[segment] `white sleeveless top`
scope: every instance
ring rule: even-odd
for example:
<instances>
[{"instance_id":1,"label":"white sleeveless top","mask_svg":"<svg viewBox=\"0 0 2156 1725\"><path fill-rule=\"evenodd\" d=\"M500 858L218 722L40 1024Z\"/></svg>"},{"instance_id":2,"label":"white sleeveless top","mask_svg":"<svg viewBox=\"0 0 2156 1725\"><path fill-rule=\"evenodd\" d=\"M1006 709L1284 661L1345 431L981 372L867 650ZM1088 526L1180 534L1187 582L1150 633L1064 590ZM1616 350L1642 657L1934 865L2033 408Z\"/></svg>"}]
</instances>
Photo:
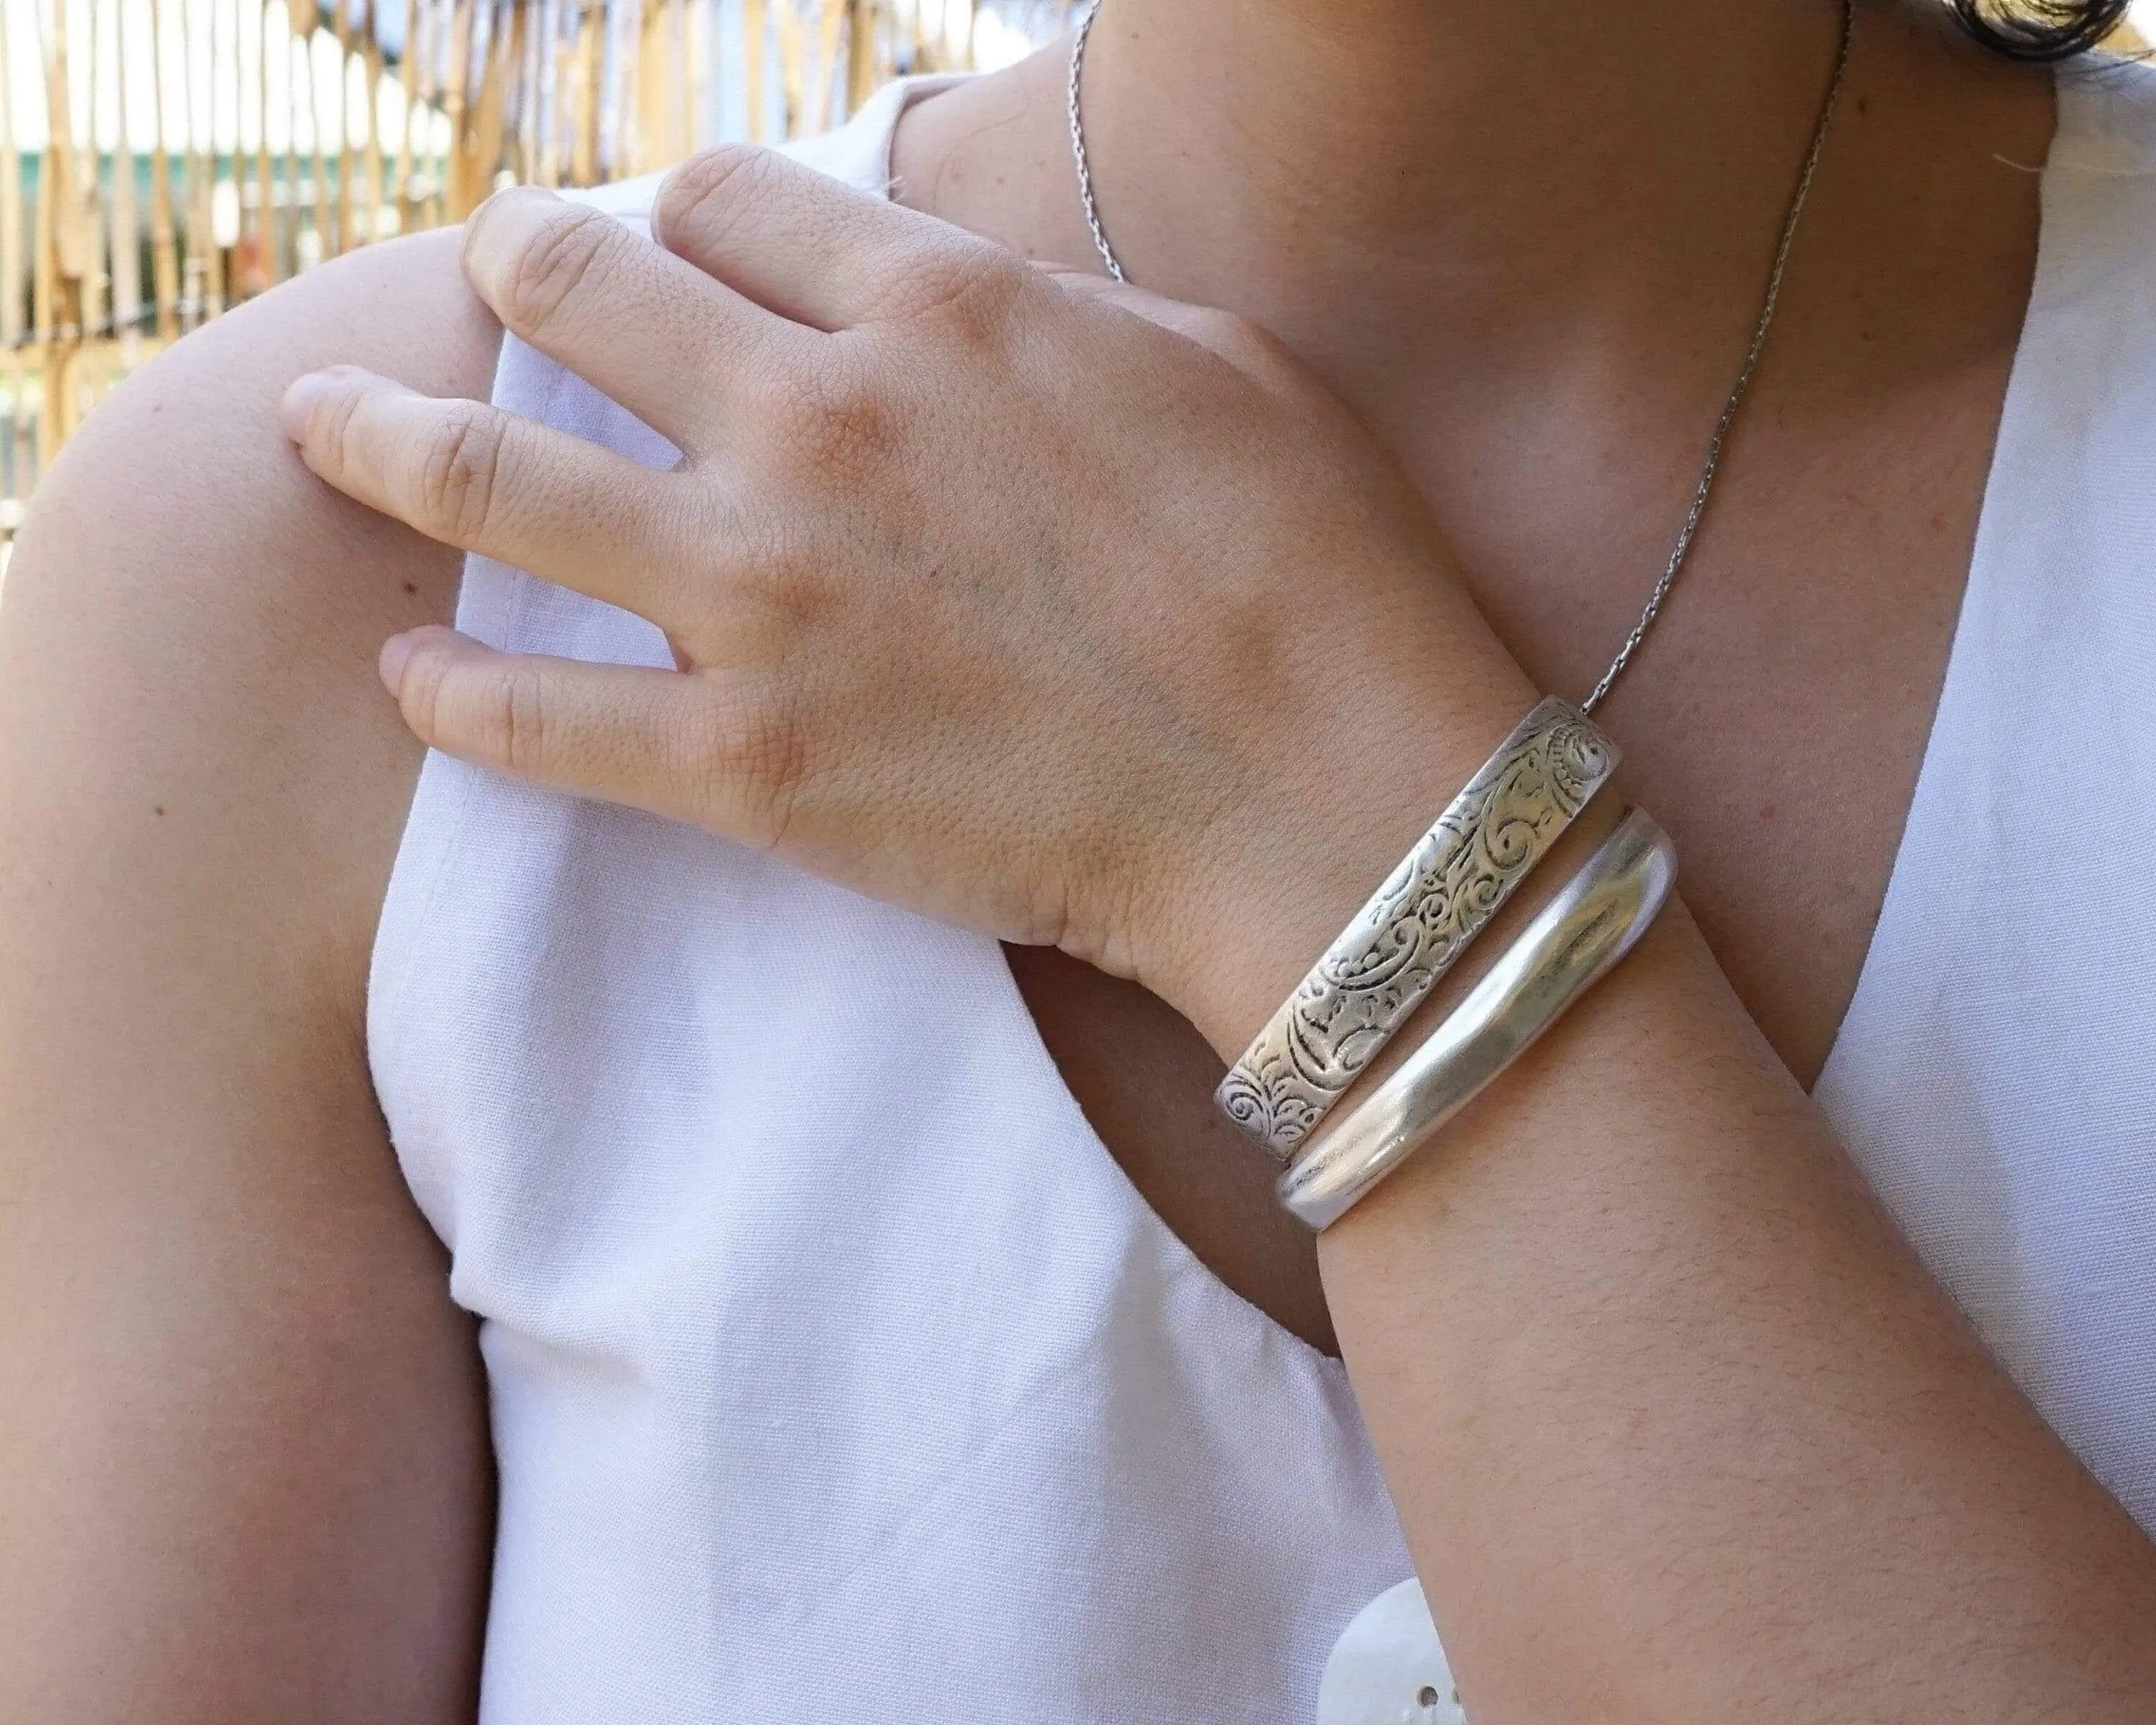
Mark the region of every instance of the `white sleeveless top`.
<instances>
[{"instance_id":1,"label":"white sleeveless top","mask_svg":"<svg viewBox=\"0 0 2156 1725\"><path fill-rule=\"evenodd\" d=\"M992 941L872 902L688 828L526 788L437 755L424 768L373 956L368 1039L380 1098L412 1189L452 1253L454 1296L481 1318L501 1493L481 1715L487 1725L763 1725L860 1718L902 1725L1302 1725L1342 1626L1411 1568L1342 1372L1219 1283L1142 1201L1078 1111ZM1904 1227L2046 1415L2146 1527L2156 1521L2156 760L2146 716L2156 662L2156 74L2133 68L2067 75L2044 188L2041 255L1941 704L1876 938L1817 1095ZM473 558L458 623L501 648L666 665L667 648L646 623L520 572ZM511 340L495 399L656 465L669 447L577 379ZM862 189L886 187L891 126L914 86L890 88L846 129L797 153ZM629 221L649 208L646 181L596 195Z\"/></svg>"}]
</instances>

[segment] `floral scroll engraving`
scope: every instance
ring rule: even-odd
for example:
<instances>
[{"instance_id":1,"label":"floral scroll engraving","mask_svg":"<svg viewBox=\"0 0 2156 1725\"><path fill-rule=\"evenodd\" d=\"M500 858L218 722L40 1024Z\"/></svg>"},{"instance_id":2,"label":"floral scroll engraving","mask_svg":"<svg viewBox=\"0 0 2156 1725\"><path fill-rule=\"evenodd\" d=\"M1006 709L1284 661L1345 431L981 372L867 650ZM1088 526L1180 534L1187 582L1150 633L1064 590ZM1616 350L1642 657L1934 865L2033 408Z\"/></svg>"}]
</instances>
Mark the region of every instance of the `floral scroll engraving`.
<instances>
[{"instance_id":1,"label":"floral scroll engraving","mask_svg":"<svg viewBox=\"0 0 2156 1725\"><path fill-rule=\"evenodd\" d=\"M1365 905L1225 1077L1215 1095L1219 1108L1240 1127L1285 1161L1420 1003L1615 768L1619 752L1607 737L1569 705L1552 697L1529 714Z\"/></svg>"}]
</instances>

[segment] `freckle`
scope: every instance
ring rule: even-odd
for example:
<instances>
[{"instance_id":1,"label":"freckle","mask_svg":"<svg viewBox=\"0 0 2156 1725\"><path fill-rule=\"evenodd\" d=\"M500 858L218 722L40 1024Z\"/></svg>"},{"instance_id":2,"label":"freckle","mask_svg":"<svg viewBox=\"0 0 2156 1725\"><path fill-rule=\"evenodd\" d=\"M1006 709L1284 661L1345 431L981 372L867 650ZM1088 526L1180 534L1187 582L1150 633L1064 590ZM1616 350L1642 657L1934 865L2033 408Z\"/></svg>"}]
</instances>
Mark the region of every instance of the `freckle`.
<instances>
[{"instance_id":1,"label":"freckle","mask_svg":"<svg viewBox=\"0 0 2156 1725\"><path fill-rule=\"evenodd\" d=\"M1759 818L1763 822L1772 821L1778 818L1779 813L1778 805L1768 804L1762 809Z\"/></svg>"},{"instance_id":2,"label":"freckle","mask_svg":"<svg viewBox=\"0 0 2156 1725\"><path fill-rule=\"evenodd\" d=\"M417 595L418 590L416 583L408 581L403 584L404 593L408 596Z\"/></svg>"},{"instance_id":3,"label":"freckle","mask_svg":"<svg viewBox=\"0 0 2156 1725\"><path fill-rule=\"evenodd\" d=\"M166 814L166 809L162 805L153 805L153 813L155 816L162 818Z\"/></svg>"}]
</instances>

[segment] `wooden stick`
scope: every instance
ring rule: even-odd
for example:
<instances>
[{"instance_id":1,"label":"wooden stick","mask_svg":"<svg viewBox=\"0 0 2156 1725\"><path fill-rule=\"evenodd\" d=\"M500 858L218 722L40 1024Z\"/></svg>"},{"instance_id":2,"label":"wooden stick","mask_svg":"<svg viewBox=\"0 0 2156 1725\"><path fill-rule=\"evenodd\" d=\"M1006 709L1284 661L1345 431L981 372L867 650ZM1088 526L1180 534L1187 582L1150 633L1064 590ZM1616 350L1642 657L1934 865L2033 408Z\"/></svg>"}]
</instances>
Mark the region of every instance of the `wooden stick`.
<instances>
[{"instance_id":1,"label":"wooden stick","mask_svg":"<svg viewBox=\"0 0 2156 1725\"><path fill-rule=\"evenodd\" d=\"M323 261L338 255L342 249L333 213L335 203L328 171L321 95L313 69L313 38L321 27L321 13L314 0L294 0L297 18L305 20L305 28L294 30L300 50L299 62L304 81L305 105L311 139L311 177L318 257ZM342 92L339 90L339 108L341 113Z\"/></svg>"},{"instance_id":2,"label":"wooden stick","mask_svg":"<svg viewBox=\"0 0 2156 1725\"><path fill-rule=\"evenodd\" d=\"M455 30L454 0L429 0L438 17L430 14L426 66L430 121L425 136L429 169L426 197L421 216L422 227L439 226L443 221L449 157L437 146L446 116L448 80L444 72L452 54Z\"/></svg>"},{"instance_id":3,"label":"wooden stick","mask_svg":"<svg viewBox=\"0 0 2156 1725\"><path fill-rule=\"evenodd\" d=\"M44 58L49 136L41 183L40 246L47 274L39 426L40 466L49 466L73 424L73 357L80 343L81 284L85 269L78 219L80 202L66 63L66 13L64 0L57 0Z\"/></svg>"},{"instance_id":4,"label":"wooden stick","mask_svg":"<svg viewBox=\"0 0 2156 1725\"><path fill-rule=\"evenodd\" d=\"M250 290L261 291L276 285L281 278L281 254L270 136L270 102L269 0L261 0L258 7L258 142L255 163L259 281Z\"/></svg>"},{"instance_id":5,"label":"wooden stick","mask_svg":"<svg viewBox=\"0 0 2156 1725\"><path fill-rule=\"evenodd\" d=\"M6 366L9 399L9 412L6 474L8 499L18 502L28 495L35 483L35 462L29 444L31 425L24 349L14 347L6 351Z\"/></svg>"},{"instance_id":6,"label":"wooden stick","mask_svg":"<svg viewBox=\"0 0 2156 1725\"><path fill-rule=\"evenodd\" d=\"M768 126L764 90L764 74L767 51L765 0L742 0L744 49L744 90L747 109L747 131L752 142L763 143Z\"/></svg>"},{"instance_id":7,"label":"wooden stick","mask_svg":"<svg viewBox=\"0 0 2156 1725\"><path fill-rule=\"evenodd\" d=\"M406 0L399 78L404 116L394 170L399 231L409 231L418 221L420 206L413 189L413 136L419 121L418 66L428 19L421 0Z\"/></svg>"},{"instance_id":8,"label":"wooden stick","mask_svg":"<svg viewBox=\"0 0 2156 1725\"><path fill-rule=\"evenodd\" d=\"M599 178L603 181L618 180L633 172L636 150L638 72L641 58L642 9L639 0L603 0L604 19L601 99L602 134L598 160Z\"/></svg>"},{"instance_id":9,"label":"wooden stick","mask_svg":"<svg viewBox=\"0 0 2156 1725\"><path fill-rule=\"evenodd\" d=\"M542 80L543 18L539 16L536 0L511 0L515 14L512 23L512 39L516 45L514 79L506 126L511 158L509 165L518 183L532 183L537 174L539 93Z\"/></svg>"},{"instance_id":10,"label":"wooden stick","mask_svg":"<svg viewBox=\"0 0 2156 1725\"><path fill-rule=\"evenodd\" d=\"M357 157L352 141L349 110L351 75L355 53L349 0L331 0L334 11L334 34L338 51L336 111L337 119L336 138L339 169L335 191L336 243L332 254L347 249L355 243L352 232L355 208L354 182L357 177Z\"/></svg>"},{"instance_id":11,"label":"wooden stick","mask_svg":"<svg viewBox=\"0 0 2156 1725\"><path fill-rule=\"evenodd\" d=\"M485 39L477 105L472 116L467 158L467 213L491 193L501 164L506 124L506 80L512 61L511 46L500 35L501 10L495 0L486 0L490 27Z\"/></svg>"},{"instance_id":12,"label":"wooden stick","mask_svg":"<svg viewBox=\"0 0 2156 1725\"><path fill-rule=\"evenodd\" d=\"M507 13L506 45L501 54L501 104L495 174L507 172L518 184L528 181L525 128L531 31L528 0L501 0Z\"/></svg>"},{"instance_id":13,"label":"wooden stick","mask_svg":"<svg viewBox=\"0 0 2156 1725\"><path fill-rule=\"evenodd\" d=\"M783 89L781 138L787 141L799 136L804 116L805 79L803 33L798 0L777 0L776 10L778 33Z\"/></svg>"},{"instance_id":14,"label":"wooden stick","mask_svg":"<svg viewBox=\"0 0 2156 1725\"><path fill-rule=\"evenodd\" d=\"M668 154L672 159L680 159L696 150L696 20L685 0L671 0L672 30L676 61L674 100L677 109L677 126Z\"/></svg>"},{"instance_id":15,"label":"wooden stick","mask_svg":"<svg viewBox=\"0 0 2156 1725\"><path fill-rule=\"evenodd\" d=\"M87 152L78 158L79 173L72 252L80 266L80 321L84 339L88 342L106 333L110 329L109 288L102 190L103 158L96 129L96 101L103 49L101 23L103 8L97 0L91 0L88 10L89 39L85 53L90 94ZM74 382L79 387L83 376L79 356ZM78 387L75 413L80 417L81 392Z\"/></svg>"},{"instance_id":16,"label":"wooden stick","mask_svg":"<svg viewBox=\"0 0 2156 1725\"><path fill-rule=\"evenodd\" d=\"M878 24L879 9L874 0L849 0L846 85L846 116L857 111L869 99L882 80Z\"/></svg>"},{"instance_id":17,"label":"wooden stick","mask_svg":"<svg viewBox=\"0 0 2156 1725\"><path fill-rule=\"evenodd\" d=\"M176 309L182 329L192 329L202 321L206 304L204 288L206 264L201 251L206 244L200 221L201 141L203 130L197 122L192 72L194 38L192 0L182 0L180 14L182 113L185 135L176 221L182 254L180 283Z\"/></svg>"},{"instance_id":18,"label":"wooden stick","mask_svg":"<svg viewBox=\"0 0 2156 1725\"><path fill-rule=\"evenodd\" d=\"M368 0L362 64L365 97L363 112L366 191L362 218L364 228L360 244L370 244L380 237L384 156L380 132L379 97L383 70L382 52L378 32L379 0Z\"/></svg>"},{"instance_id":19,"label":"wooden stick","mask_svg":"<svg viewBox=\"0 0 2156 1725\"><path fill-rule=\"evenodd\" d=\"M711 128L711 92L718 69L718 0L690 0L690 62L695 71L690 77L690 103L688 106L688 146L690 151L700 151Z\"/></svg>"},{"instance_id":20,"label":"wooden stick","mask_svg":"<svg viewBox=\"0 0 2156 1725\"><path fill-rule=\"evenodd\" d=\"M808 125L811 134L819 134L828 129L831 121L832 95L838 73L839 37L848 17L848 0L821 0Z\"/></svg>"},{"instance_id":21,"label":"wooden stick","mask_svg":"<svg viewBox=\"0 0 2156 1725\"><path fill-rule=\"evenodd\" d=\"M444 85L444 110L449 121L449 157L444 176L448 182L444 189L448 220L461 221L473 206L469 199L464 143L467 84L474 27L474 0L455 0Z\"/></svg>"},{"instance_id":22,"label":"wooden stick","mask_svg":"<svg viewBox=\"0 0 2156 1725\"><path fill-rule=\"evenodd\" d=\"M54 411L52 362L59 316L59 284L57 266L56 221L54 210L57 156L49 143L40 156L35 190L33 267L32 336L40 376L35 431L36 470L42 474L59 449L58 418Z\"/></svg>"},{"instance_id":23,"label":"wooden stick","mask_svg":"<svg viewBox=\"0 0 2156 1725\"><path fill-rule=\"evenodd\" d=\"M7 497L12 503L27 495L30 475L24 471L28 412L24 351L24 241L20 156L16 141L12 102L12 56L4 21L0 21L0 347L4 347L8 398L8 430L4 475Z\"/></svg>"},{"instance_id":24,"label":"wooden stick","mask_svg":"<svg viewBox=\"0 0 2156 1725\"><path fill-rule=\"evenodd\" d=\"M25 340L24 292L25 263L21 159L16 140L12 101L12 58L8 33L0 26L0 345L11 355L11 383L18 400L21 391L19 352ZM20 495L13 475L13 450L10 449L9 495Z\"/></svg>"},{"instance_id":25,"label":"wooden stick","mask_svg":"<svg viewBox=\"0 0 2156 1725\"><path fill-rule=\"evenodd\" d=\"M528 14L526 37L526 66L519 116L520 177L532 183L543 183L542 163L546 151L549 80L552 62L552 8L545 0L521 0Z\"/></svg>"},{"instance_id":26,"label":"wooden stick","mask_svg":"<svg viewBox=\"0 0 2156 1725\"><path fill-rule=\"evenodd\" d=\"M633 31L624 44L629 57L624 101L618 110L624 132L621 163L626 176L632 177L662 167L674 132L669 108L674 81L668 74L669 0L654 0L651 5L639 8Z\"/></svg>"},{"instance_id":27,"label":"wooden stick","mask_svg":"<svg viewBox=\"0 0 2156 1725\"><path fill-rule=\"evenodd\" d=\"M575 17L580 31L581 16L567 11L574 0L546 0L552 24L549 33L550 80L547 86L547 113L542 141L542 182L551 186L562 184L564 174L573 177L578 133L578 111L576 102L578 63L573 33L563 27L567 18Z\"/></svg>"},{"instance_id":28,"label":"wooden stick","mask_svg":"<svg viewBox=\"0 0 2156 1725\"><path fill-rule=\"evenodd\" d=\"M282 166L284 213L289 237L290 267L295 275L305 267L300 174L300 117L303 81L311 90L311 80L305 71L305 39L295 29L288 29L283 53L287 82L286 111L288 138ZM288 10L288 19L295 19L295 13Z\"/></svg>"},{"instance_id":29,"label":"wooden stick","mask_svg":"<svg viewBox=\"0 0 2156 1725\"><path fill-rule=\"evenodd\" d=\"M694 75L690 141L691 151L701 148L708 135L707 126L712 116L722 59L721 49L721 19L717 8L720 0L692 0Z\"/></svg>"},{"instance_id":30,"label":"wooden stick","mask_svg":"<svg viewBox=\"0 0 2156 1725\"><path fill-rule=\"evenodd\" d=\"M562 10L557 0L533 0L537 10L534 34L533 143L532 176L536 183L551 186L560 184L563 116L562 94L565 62Z\"/></svg>"},{"instance_id":31,"label":"wooden stick","mask_svg":"<svg viewBox=\"0 0 2156 1725\"><path fill-rule=\"evenodd\" d=\"M141 307L141 295L140 242L136 201L135 156L129 121L127 58L125 0L115 0L115 17L118 131L111 198L110 241L113 323L121 340L124 362L131 367L139 341Z\"/></svg>"},{"instance_id":32,"label":"wooden stick","mask_svg":"<svg viewBox=\"0 0 2156 1725\"><path fill-rule=\"evenodd\" d=\"M655 0L640 11L630 45L634 53L634 105L624 123L628 132L625 170L631 176L661 168L670 161L678 128L672 113L677 82L669 61L673 53L671 8L679 0Z\"/></svg>"},{"instance_id":33,"label":"wooden stick","mask_svg":"<svg viewBox=\"0 0 2156 1725\"><path fill-rule=\"evenodd\" d=\"M176 311L182 329L192 329L203 321L207 311L208 255L214 243L203 219L208 207L203 183L211 166L203 146L208 128L198 121L193 77L195 33L192 0L182 0L180 16L182 111L185 135L179 195L176 218L181 254ZM214 86L214 62L212 59L213 93Z\"/></svg>"},{"instance_id":34,"label":"wooden stick","mask_svg":"<svg viewBox=\"0 0 2156 1725\"><path fill-rule=\"evenodd\" d=\"M200 231L203 272L202 288L205 318L220 315L226 304L226 274L223 246L217 234L216 192L222 177L218 145L217 70L223 57L220 51L222 12L217 0L210 0L210 28L208 43L211 77L201 147L203 170L199 182L199 207L196 218Z\"/></svg>"},{"instance_id":35,"label":"wooden stick","mask_svg":"<svg viewBox=\"0 0 2156 1725\"><path fill-rule=\"evenodd\" d=\"M601 82L603 74L603 10L597 0L581 0L578 18L578 32L572 64L576 122L572 150L571 181L574 186L589 186L597 183L598 175L601 110Z\"/></svg>"},{"instance_id":36,"label":"wooden stick","mask_svg":"<svg viewBox=\"0 0 2156 1725\"><path fill-rule=\"evenodd\" d=\"M157 332L162 341L170 341L178 335L179 269L172 205L170 162L165 140L163 0L151 0L155 75L152 81L154 136L151 152L151 222L154 296L157 311Z\"/></svg>"}]
</instances>

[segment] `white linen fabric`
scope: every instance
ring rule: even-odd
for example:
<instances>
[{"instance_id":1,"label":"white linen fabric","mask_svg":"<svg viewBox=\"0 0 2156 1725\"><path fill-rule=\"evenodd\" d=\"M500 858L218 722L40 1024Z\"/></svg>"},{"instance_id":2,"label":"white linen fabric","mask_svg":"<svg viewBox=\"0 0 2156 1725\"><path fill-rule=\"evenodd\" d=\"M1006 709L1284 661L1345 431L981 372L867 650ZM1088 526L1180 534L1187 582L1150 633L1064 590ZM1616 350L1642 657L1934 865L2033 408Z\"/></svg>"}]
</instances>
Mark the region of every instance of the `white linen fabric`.
<instances>
[{"instance_id":1,"label":"white linen fabric","mask_svg":"<svg viewBox=\"0 0 2156 1725\"><path fill-rule=\"evenodd\" d=\"M2039 267L2008 393L1948 675L1878 928L1816 1096L1905 1233L2046 1417L2143 1526L2156 1532L2156 749L2149 742L2156 681L2156 69L2107 59L2061 74L2058 127L2045 170Z\"/></svg>"},{"instance_id":2,"label":"white linen fabric","mask_svg":"<svg viewBox=\"0 0 2156 1725\"><path fill-rule=\"evenodd\" d=\"M1146 1207L1090 1128L1048 1056L995 943L864 899L685 827L536 790L435 755L424 766L378 932L370 993L369 1049L381 1101L410 1186L452 1253L454 1296L481 1318L501 1491L482 1704L485 1725L994 1722L1283 1725L1311 1719L1326 1653L1356 1612L1411 1569L1342 1371L1224 1287ZM2156 665L2156 74L2118 66L2067 76L2045 184L2042 254L1943 695L1878 932L1818 1096L1902 1224L2054 1424L2146 1525L2156 1525L2156 920L2148 911L2156 772L2143 713ZM660 665L670 660L649 624L476 557L466 567L459 626L499 647ZM496 401L656 465L670 446L581 382L512 339L501 356ZM891 86L845 129L796 153L864 190L885 189L891 127L922 81ZM651 181L592 195L628 222L644 215Z\"/></svg>"}]
</instances>

